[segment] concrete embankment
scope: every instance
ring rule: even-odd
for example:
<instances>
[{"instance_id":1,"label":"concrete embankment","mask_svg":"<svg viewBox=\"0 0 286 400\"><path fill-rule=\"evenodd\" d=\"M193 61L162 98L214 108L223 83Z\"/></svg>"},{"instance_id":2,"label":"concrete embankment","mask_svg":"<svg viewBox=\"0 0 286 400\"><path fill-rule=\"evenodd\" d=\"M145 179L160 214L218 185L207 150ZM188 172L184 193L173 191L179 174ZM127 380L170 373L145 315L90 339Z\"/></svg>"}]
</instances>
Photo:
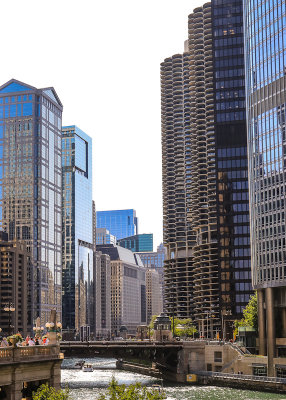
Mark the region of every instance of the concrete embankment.
<instances>
[{"instance_id":1,"label":"concrete embankment","mask_svg":"<svg viewBox=\"0 0 286 400\"><path fill-rule=\"evenodd\" d=\"M117 361L116 364L116 368L118 369L127 371L146 375L158 378L161 378L161 374L159 370L158 369L129 362Z\"/></svg>"}]
</instances>

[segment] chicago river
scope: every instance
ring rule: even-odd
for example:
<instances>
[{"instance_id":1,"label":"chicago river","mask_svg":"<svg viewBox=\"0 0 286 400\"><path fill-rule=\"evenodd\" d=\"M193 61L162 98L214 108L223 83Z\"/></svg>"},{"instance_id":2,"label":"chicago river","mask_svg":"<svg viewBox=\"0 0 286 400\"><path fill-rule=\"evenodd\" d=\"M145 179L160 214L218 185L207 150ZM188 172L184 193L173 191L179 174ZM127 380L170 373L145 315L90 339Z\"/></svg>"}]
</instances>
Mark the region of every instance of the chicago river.
<instances>
[{"instance_id":1,"label":"chicago river","mask_svg":"<svg viewBox=\"0 0 286 400\"><path fill-rule=\"evenodd\" d=\"M62 367L62 387L68 386L70 390L70 396L71 400L96 400L100 393L105 393L109 383L114 375L118 383L127 385L132 383L139 382L143 385L151 386L158 383L158 379L129 372L116 370L114 359L93 358L91 359L85 358L86 363L90 364L95 368L93 372L84 372L80 369L72 369L80 359L73 359L64 359ZM286 395L262 392L241 390L209 386L191 386L168 383L164 383L164 389L168 400L187 400L191 399L196 400L213 400L236 399L234 400L286 399Z\"/></svg>"}]
</instances>

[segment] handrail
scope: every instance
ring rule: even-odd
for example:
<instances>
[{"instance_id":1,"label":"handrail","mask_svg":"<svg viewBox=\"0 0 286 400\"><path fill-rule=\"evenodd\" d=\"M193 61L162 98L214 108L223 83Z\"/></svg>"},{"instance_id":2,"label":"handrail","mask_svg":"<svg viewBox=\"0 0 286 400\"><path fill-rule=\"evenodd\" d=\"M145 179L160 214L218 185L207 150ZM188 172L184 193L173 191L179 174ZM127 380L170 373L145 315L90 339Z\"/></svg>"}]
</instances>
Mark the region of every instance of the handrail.
<instances>
[{"instance_id":1,"label":"handrail","mask_svg":"<svg viewBox=\"0 0 286 400\"><path fill-rule=\"evenodd\" d=\"M225 373L206 371L200 371L195 373L198 375L205 376L206 376L236 380L253 381L270 382L277 383L286 384L286 378L271 377L250 375L238 374Z\"/></svg>"}]
</instances>

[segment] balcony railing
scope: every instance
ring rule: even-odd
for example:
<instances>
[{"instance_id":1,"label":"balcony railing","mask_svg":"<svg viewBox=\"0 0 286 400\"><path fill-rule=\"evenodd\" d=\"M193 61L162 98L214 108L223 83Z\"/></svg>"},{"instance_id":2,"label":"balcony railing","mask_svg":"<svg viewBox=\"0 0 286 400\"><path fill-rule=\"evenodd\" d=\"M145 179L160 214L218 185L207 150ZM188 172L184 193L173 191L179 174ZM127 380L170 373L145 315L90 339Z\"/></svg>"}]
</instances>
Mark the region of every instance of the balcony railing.
<instances>
[{"instance_id":1,"label":"balcony railing","mask_svg":"<svg viewBox=\"0 0 286 400\"><path fill-rule=\"evenodd\" d=\"M55 359L61 358L60 348L56 345L50 345L42 346L38 345L40 346L10 347L0 348L0 365L3 364L18 362L30 362L42 360Z\"/></svg>"}]
</instances>

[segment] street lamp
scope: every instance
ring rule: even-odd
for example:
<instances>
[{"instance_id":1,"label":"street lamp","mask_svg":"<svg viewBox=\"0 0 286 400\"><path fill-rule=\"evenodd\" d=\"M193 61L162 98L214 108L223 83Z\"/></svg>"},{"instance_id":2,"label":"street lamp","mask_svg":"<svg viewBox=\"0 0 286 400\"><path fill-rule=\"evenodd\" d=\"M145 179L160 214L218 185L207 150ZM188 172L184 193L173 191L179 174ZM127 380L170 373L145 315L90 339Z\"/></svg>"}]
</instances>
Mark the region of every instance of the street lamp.
<instances>
[{"instance_id":1,"label":"street lamp","mask_svg":"<svg viewBox=\"0 0 286 400\"><path fill-rule=\"evenodd\" d=\"M9 319L8 324L8 331L10 337L11 334L11 330L12 326L11 325L11 313L15 311L15 308L13 303L11 302L9 302L5 305L4 310L5 311L9 313L8 316Z\"/></svg>"}]
</instances>

